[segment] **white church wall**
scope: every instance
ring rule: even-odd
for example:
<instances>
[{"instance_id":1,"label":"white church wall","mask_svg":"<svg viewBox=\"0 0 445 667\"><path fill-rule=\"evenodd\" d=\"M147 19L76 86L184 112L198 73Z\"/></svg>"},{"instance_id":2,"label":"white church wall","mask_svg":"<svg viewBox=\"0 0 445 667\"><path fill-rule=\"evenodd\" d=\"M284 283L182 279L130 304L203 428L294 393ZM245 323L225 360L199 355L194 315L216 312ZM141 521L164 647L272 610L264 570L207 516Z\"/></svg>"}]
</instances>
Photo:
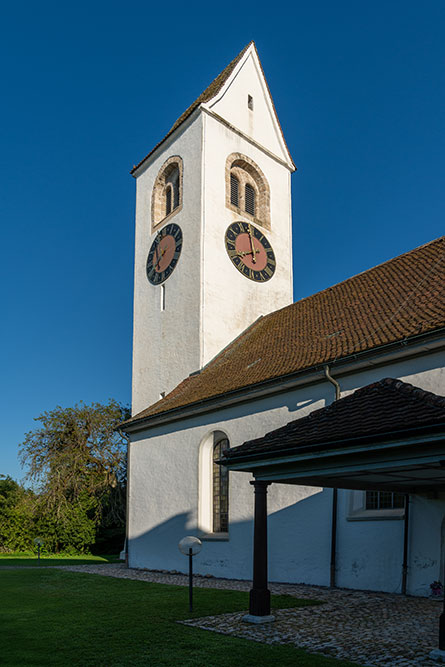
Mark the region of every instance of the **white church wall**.
<instances>
[{"instance_id":1,"label":"white church wall","mask_svg":"<svg viewBox=\"0 0 445 667\"><path fill-rule=\"evenodd\" d=\"M259 317L292 303L292 246L290 200L290 172L287 168L212 117L204 115L204 178L205 190L203 194L204 208L203 215L202 300L203 336L202 359L204 365ZM232 263L225 249L225 233L231 223L241 220L249 222L248 218L226 206L226 159L233 153L245 154L258 165L268 182L270 190L271 230L266 229L255 223L272 245L276 259L276 272L268 282L260 283L250 280L240 273ZM240 98L232 101L234 107L241 105L247 106L246 96L240 90Z\"/></svg>"},{"instance_id":2,"label":"white church wall","mask_svg":"<svg viewBox=\"0 0 445 667\"><path fill-rule=\"evenodd\" d=\"M201 266L199 262L201 194L201 147L202 121L199 115L187 123L162 145L147 162L137 179L135 261L135 274L132 412L136 414L158 400L161 392L169 392L183 379L200 366L200 296ZM163 164L171 155L179 155L183 161L183 204L181 210L168 219L182 227L183 247L177 266L164 285L166 310L161 311L161 286L149 284L146 274L147 255L156 234L151 232L151 202L154 182Z\"/></svg>"},{"instance_id":3,"label":"white church wall","mask_svg":"<svg viewBox=\"0 0 445 667\"><path fill-rule=\"evenodd\" d=\"M214 429L227 433L231 447L266 433L333 401L333 387L325 381L286 392L151 429L147 432L132 436L131 459L129 537L129 566L185 571L187 565L177 549L177 543L185 534L199 534L199 445ZM269 572L271 580L327 585L329 580L332 490L273 484L268 491L269 537ZM339 496L337 568L338 585L353 588L392 591L400 590L403 541L403 520L349 521L349 491L341 491ZM245 579L251 578L253 491L248 474L231 472L230 477L230 528L228 541L206 539L200 556L195 559L196 572ZM414 497L411 520L408 589L411 594L428 594L429 583L439 577L441 524L445 511L444 501ZM347 392L387 376L396 377L439 394L443 393L443 354L439 352L338 377L342 389Z\"/></svg>"}]
</instances>

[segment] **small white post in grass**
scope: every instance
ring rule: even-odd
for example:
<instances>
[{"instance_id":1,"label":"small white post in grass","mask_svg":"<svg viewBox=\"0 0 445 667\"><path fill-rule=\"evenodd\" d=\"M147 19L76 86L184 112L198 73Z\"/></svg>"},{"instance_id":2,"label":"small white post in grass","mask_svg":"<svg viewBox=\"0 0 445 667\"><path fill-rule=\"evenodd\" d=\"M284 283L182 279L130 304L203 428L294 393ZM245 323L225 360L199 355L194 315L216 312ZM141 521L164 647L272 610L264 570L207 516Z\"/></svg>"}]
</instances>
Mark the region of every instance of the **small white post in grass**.
<instances>
[{"instance_id":1,"label":"small white post in grass","mask_svg":"<svg viewBox=\"0 0 445 667\"><path fill-rule=\"evenodd\" d=\"M44 544L44 542L42 538L41 538L38 537L33 540L34 543L37 547L38 557L38 561L40 561L40 550L41 548Z\"/></svg>"},{"instance_id":2,"label":"small white post in grass","mask_svg":"<svg viewBox=\"0 0 445 667\"><path fill-rule=\"evenodd\" d=\"M193 556L197 554L201 551L202 547L202 543L197 537L191 536L187 536L180 540L178 545L180 552L189 557L189 611L192 612L193 610L193 569L192 560Z\"/></svg>"}]
</instances>

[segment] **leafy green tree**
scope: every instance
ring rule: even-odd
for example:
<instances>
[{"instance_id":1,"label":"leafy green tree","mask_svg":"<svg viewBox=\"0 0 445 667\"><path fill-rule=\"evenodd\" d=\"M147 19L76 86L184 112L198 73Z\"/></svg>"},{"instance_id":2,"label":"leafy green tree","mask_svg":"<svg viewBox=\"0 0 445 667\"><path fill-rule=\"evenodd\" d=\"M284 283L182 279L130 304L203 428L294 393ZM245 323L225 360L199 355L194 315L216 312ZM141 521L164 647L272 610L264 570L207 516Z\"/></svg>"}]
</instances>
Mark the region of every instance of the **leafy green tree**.
<instances>
[{"instance_id":1,"label":"leafy green tree","mask_svg":"<svg viewBox=\"0 0 445 667\"><path fill-rule=\"evenodd\" d=\"M58 407L39 416L40 427L28 433L20 448L20 457L23 465L28 468L26 479L34 484L40 491L35 510L37 530L50 551L72 550L85 551L95 542L96 534L106 526L118 531L122 543L125 521L126 449L127 439L117 428L118 424L129 416L128 410L112 399L107 404L94 403L90 405L78 404L71 408Z\"/></svg>"},{"instance_id":2,"label":"leafy green tree","mask_svg":"<svg viewBox=\"0 0 445 667\"><path fill-rule=\"evenodd\" d=\"M32 490L27 490L10 477L0 476L0 551L8 552L11 551L26 551L32 549L35 533L34 514L36 502L36 497Z\"/></svg>"}]
</instances>

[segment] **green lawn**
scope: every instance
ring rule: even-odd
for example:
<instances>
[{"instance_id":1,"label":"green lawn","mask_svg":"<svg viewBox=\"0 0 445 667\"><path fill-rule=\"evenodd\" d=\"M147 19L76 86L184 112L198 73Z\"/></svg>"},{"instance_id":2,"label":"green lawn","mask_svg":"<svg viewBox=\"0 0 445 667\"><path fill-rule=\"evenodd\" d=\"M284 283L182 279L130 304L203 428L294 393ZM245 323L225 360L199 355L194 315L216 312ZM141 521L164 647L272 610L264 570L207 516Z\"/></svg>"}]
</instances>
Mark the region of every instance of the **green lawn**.
<instances>
[{"instance_id":1,"label":"green lawn","mask_svg":"<svg viewBox=\"0 0 445 667\"><path fill-rule=\"evenodd\" d=\"M0 553L0 568L3 566L13 566L17 567L26 566L46 566L69 565L111 563L122 562L117 555L107 555L103 556L83 555L74 556L70 555L66 556L60 555L42 555L39 562L37 554L25 553L4 554Z\"/></svg>"},{"instance_id":2,"label":"green lawn","mask_svg":"<svg viewBox=\"0 0 445 667\"><path fill-rule=\"evenodd\" d=\"M3 667L57 665L144 667L170 666L203 667L251 666L346 667L353 663L309 655L290 646L272 646L180 625L174 621L189 618L187 588L47 569L0 570L0 662ZM247 593L225 590L195 589L193 617L245 610L248 603ZM273 596L273 606L283 608L308 603L286 596Z\"/></svg>"}]
</instances>

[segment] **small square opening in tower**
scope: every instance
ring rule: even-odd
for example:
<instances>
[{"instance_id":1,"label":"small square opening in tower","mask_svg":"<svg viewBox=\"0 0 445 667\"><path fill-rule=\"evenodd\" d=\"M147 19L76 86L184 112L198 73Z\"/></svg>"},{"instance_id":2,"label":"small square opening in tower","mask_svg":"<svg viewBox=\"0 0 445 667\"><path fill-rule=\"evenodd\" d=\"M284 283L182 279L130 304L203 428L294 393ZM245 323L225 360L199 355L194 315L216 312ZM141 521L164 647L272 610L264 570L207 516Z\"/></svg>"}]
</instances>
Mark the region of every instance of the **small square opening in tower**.
<instances>
[{"instance_id":1,"label":"small square opening in tower","mask_svg":"<svg viewBox=\"0 0 445 667\"><path fill-rule=\"evenodd\" d=\"M248 108L251 110L253 110L254 107L253 98L249 93L248 98Z\"/></svg>"}]
</instances>

